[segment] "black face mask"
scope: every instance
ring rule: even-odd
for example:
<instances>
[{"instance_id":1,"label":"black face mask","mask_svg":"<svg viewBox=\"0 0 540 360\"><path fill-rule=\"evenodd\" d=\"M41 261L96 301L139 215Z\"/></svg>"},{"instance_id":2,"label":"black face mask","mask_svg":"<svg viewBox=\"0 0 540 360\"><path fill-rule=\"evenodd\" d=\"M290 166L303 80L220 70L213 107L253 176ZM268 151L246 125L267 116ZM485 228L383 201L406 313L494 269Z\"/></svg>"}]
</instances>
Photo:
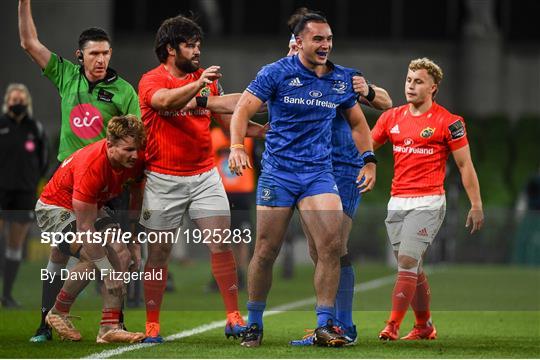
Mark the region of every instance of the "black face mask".
<instances>
[{"instance_id":1,"label":"black face mask","mask_svg":"<svg viewBox=\"0 0 540 360\"><path fill-rule=\"evenodd\" d=\"M14 115L18 117L19 116L26 113L27 111L27 106L23 104L16 104L9 107L9 111L13 113Z\"/></svg>"}]
</instances>

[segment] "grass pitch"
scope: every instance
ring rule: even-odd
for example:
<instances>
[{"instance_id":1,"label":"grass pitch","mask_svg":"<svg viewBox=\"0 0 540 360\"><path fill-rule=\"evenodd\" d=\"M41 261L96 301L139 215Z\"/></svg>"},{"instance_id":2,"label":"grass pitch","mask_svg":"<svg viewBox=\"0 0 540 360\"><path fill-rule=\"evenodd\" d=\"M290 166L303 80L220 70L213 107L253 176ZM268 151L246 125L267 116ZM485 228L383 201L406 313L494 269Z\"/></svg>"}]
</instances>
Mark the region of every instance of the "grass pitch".
<instances>
[{"instance_id":1,"label":"grass pitch","mask_svg":"<svg viewBox=\"0 0 540 360\"><path fill-rule=\"evenodd\" d=\"M401 341L388 343L377 340L378 333L382 328L390 307L390 293L394 283L387 281L356 294L354 319L359 331L358 344L354 347L335 349L312 347L290 347L288 341L303 336L305 328L312 328L315 322L312 304L305 303L297 309L267 316L265 320L265 334L262 348L246 349L239 346L237 341L224 339L222 326L190 336L187 331L224 318L220 295L205 292L205 286L210 276L209 264L196 263L189 266L172 266L171 270L175 276L176 292L166 294L161 320L163 337L181 333L179 339L150 347L142 347L118 354L115 357L130 358L535 358L540 357L540 269L497 266L453 266L435 268L429 277L433 295L433 318L440 337L434 341L405 342ZM97 345L95 341L100 315L101 300L95 293L93 283L83 292L72 310L73 315L80 315L83 319L74 323L82 331L83 341L79 343L60 342L56 339L40 345L27 342L38 324L41 287L39 280L39 264L23 264L15 290L15 297L24 303L24 309L15 311L0 310L0 358L73 358L95 356L107 350L123 349L125 345ZM313 296L311 267L304 266L296 268L296 276L291 280L281 280L279 270L275 275L268 308L292 303ZM394 270L378 264L356 264L357 281L363 283L393 274ZM144 327L144 311L140 309L126 309L126 318L129 329L142 331ZM402 326L402 335L409 331L413 323L413 316L409 312ZM245 292L241 292L241 305L245 304Z\"/></svg>"}]
</instances>

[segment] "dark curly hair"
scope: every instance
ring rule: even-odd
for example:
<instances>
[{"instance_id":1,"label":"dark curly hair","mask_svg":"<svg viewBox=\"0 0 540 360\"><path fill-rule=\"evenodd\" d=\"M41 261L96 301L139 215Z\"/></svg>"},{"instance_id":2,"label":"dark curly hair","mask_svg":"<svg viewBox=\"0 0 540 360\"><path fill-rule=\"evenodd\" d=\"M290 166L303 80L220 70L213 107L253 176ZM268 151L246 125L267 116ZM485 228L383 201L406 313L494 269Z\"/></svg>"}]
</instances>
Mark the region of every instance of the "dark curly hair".
<instances>
[{"instance_id":1,"label":"dark curly hair","mask_svg":"<svg viewBox=\"0 0 540 360\"><path fill-rule=\"evenodd\" d=\"M200 41L203 37L203 32L200 26L191 18L181 15L167 19L161 24L157 32L155 42L154 48L156 55L161 63L165 62L168 56L167 45L168 45L177 50L180 43L190 41Z\"/></svg>"}]
</instances>

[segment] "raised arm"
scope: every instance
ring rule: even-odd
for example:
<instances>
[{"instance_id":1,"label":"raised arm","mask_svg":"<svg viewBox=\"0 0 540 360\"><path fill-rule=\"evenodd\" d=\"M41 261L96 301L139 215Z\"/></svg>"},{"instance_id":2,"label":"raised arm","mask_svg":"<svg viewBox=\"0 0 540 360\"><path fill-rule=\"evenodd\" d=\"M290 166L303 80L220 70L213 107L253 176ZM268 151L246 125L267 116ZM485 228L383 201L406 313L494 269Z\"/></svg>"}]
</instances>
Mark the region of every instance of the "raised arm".
<instances>
[{"instance_id":1,"label":"raised arm","mask_svg":"<svg viewBox=\"0 0 540 360\"><path fill-rule=\"evenodd\" d=\"M452 152L453 157L461 175L461 180L471 204L471 208L468 214L466 222L466 227L470 227L472 225L471 230L471 234L482 228L484 221L483 205L482 203L478 178L471 158L470 147L467 145Z\"/></svg>"},{"instance_id":2,"label":"raised arm","mask_svg":"<svg viewBox=\"0 0 540 360\"><path fill-rule=\"evenodd\" d=\"M44 69L49 61L51 54L50 50L47 48L39 41L36 28L32 17L30 0L20 0L18 10L19 30L20 42L21 46L41 68Z\"/></svg>"},{"instance_id":3,"label":"raised arm","mask_svg":"<svg viewBox=\"0 0 540 360\"><path fill-rule=\"evenodd\" d=\"M221 78L220 67L218 66L211 66L205 69L198 80L180 88L167 89L163 88L157 91L152 95L151 102L152 108L159 110L176 110L184 108L190 100L194 98L199 91L207 85L220 78Z\"/></svg>"},{"instance_id":4,"label":"raised arm","mask_svg":"<svg viewBox=\"0 0 540 360\"><path fill-rule=\"evenodd\" d=\"M370 156L374 159L371 135L367 121L359 105L355 104L354 106L344 111L345 116L349 122L351 129L352 137L359 152L364 157L365 155ZM376 181L376 166L375 162L369 162L364 165L360 171L357 179L358 187L362 189L361 192L362 193L372 190Z\"/></svg>"},{"instance_id":5,"label":"raised arm","mask_svg":"<svg viewBox=\"0 0 540 360\"><path fill-rule=\"evenodd\" d=\"M252 168L249 158L243 147L244 141L248 129L249 119L256 114L257 110L261 107L262 101L258 98L247 91L244 91L238 103L232 116L230 127L231 141L231 152L229 156L229 169L237 175L242 175L245 168Z\"/></svg>"}]
</instances>

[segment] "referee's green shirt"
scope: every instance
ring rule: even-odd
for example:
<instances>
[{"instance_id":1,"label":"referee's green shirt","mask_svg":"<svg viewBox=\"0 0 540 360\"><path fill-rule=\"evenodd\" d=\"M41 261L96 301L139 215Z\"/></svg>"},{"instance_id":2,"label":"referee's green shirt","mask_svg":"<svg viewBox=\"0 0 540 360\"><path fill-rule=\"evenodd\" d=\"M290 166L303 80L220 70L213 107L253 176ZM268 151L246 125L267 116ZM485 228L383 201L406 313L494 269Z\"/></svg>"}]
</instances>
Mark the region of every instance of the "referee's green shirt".
<instances>
[{"instance_id":1,"label":"referee's green shirt","mask_svg":"<svg viewBox=\"0 0 540 360\"><path fill-rule=\"evenodd\" d=\"M137 94L132 86L126 81L119 77L113 69L109 68L104 79L95 83L90 83L84 74L83 68L53 53L43 73L58 89L61 99L61 109L62 119L58 160L62 161L77 150L106 136L106 129L108 121L114 116L129 114L136 115L140 120L140 111Z\"/></svg>"}]
</instances>

